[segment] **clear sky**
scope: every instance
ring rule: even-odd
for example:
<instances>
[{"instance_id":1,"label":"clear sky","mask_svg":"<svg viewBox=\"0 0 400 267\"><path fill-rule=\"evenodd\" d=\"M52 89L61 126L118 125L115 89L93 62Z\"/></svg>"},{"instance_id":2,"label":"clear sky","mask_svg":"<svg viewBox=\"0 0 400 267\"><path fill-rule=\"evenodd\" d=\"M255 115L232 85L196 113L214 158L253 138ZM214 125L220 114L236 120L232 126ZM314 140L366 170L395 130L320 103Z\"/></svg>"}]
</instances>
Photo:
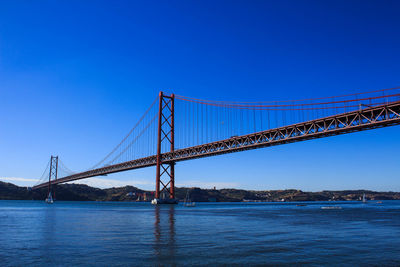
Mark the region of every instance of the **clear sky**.
<instances>
[{"instance_id":1,"label":"clear sky","mask_svg":"<svg viewBox=\"0 0 400 267\"><path fill-rule=\"evenodd\" d=\"M213 100L266 101L330 96L400 86L400 1L394 1L116 1L32 1L4 0L0 5L0 180L30 186L36 178L40 177L51 155L58 155L71 169L82 170L96 163L116 145L132 127L161 90L186 96ZM176 170L177 186L230 187L250 189L276 189L295 188L305 190L364 189L400 191L399 137L400 126L382 129L178 163ZM102 187L130 184L147 189L154 189L155 169L149 168L85 180L89 184Z\"/></svg>"}]
</instances>

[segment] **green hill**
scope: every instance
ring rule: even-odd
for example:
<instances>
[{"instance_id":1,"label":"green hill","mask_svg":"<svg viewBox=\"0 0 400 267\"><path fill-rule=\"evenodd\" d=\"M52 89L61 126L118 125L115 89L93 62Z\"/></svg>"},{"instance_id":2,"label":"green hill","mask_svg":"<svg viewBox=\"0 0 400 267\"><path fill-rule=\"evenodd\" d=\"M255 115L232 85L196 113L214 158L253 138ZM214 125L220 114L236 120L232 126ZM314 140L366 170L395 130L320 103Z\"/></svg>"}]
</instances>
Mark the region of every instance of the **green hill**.
<instances>
[{"instance_id":1,"label":"green hill","mask_svg":"<svg viewBox=\"0 0 400 267\"><path fill-rule=\"evenodd\" d=\"M262 191L231 189L224 189L218 190L212 189L190 188L176 188L175 190L177 199L183 201L188 191L192 201L199 202L231 202L254 201L317 201L340 200L360 200L364 192L368 200L400 200L400 193L394 192L378 192L363 190L330 191L312 192L304 192L300 190L291 189L287 190L266 190ZM63 184L55 186L55 199L63 201L149 201L154 198L153 192L140 189L132 186L104 189L96 188L81 184ZM35 190L25 187L20 187L13 184L0 181L0 200L44 200L47 195L47 188Z\"/></svg>"}]
</instances>

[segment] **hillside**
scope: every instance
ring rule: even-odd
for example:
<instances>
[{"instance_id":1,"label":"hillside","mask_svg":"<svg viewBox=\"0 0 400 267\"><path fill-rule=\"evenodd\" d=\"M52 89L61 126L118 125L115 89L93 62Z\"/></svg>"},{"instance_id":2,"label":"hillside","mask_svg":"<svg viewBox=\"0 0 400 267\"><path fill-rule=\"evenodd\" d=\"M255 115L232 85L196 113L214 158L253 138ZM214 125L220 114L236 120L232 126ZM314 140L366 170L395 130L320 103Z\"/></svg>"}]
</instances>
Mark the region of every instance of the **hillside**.
<instances>
[{"instance_id":1,"label":"hillside","mask_svg":"<svg viewBox=\"0 0 400 267\"><path fill-rule=\"evenodd\" d=\"M300 190L270 190L260 191L233 189L223 189L219 190L194 188L176 188L176 198L182 201L185 197L189 189L191 201L200 202L231 202L254 201L270 201L274 202L281 201L326 201L331 200L335 201L346 200L360 200L364 192L368 200L400 200L400 193L396 192L379 192L363 190L330 191L312 192L304 192ZM149 201L154 197L153 192L142 190L132 186L104 189L96 188L81 184L64 184L56 186L55 199L63 201ZM43 188L38 190L32 190L26 187L20 187L10 183L5 183L0 181L0 200L45 200L47 193L47 188Z\"/></svg>"}]
</instances>

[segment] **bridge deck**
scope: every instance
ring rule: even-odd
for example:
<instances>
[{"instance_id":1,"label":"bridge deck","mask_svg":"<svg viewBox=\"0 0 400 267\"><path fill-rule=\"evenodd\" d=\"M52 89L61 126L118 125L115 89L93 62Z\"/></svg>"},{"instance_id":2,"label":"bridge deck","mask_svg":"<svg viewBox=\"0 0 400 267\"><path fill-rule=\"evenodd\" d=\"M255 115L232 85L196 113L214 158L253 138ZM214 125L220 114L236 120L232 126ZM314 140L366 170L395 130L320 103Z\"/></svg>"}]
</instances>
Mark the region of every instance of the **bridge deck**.
<instances>
[{"instance_id":1,"label":"bridge deck","mask_svg":"<svg viewBox=\"0 0 400 267\"><path fill-rule=\"evenodd\" d=\"M174 162L235 152L284 144L319 138L384 127L396 125L400 125L400 101L396 101L388 104L378 106L322 118L269 130L230 138L228 139L177 150L162 154L162 163ZM51 181L51 184L56 184L103 175L134 169L147 167L156 165L156 155L138 159L78 173L55 180ZM48 186L48 182L32 187L35 189Z\"/></svg>"}]
</instances>

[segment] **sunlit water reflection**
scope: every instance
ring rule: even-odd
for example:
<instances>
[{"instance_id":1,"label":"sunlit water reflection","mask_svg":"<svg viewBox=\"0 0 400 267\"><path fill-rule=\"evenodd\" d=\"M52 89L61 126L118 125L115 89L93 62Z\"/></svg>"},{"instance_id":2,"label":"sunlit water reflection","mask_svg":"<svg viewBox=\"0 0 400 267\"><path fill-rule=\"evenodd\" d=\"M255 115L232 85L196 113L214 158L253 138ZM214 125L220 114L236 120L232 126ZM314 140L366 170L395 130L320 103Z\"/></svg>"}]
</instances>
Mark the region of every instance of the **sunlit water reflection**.
<instances>
[{"instance_id":1,"label":"sunlit water reflection","mask_svg":"<svg viewBox=\"0 0 400 267\"><path fill-rule=\"evenodd\" d=\"M146 203L86 202L58 202L52 205L36 201L0 201L0 257L2 266L91 266L151 266L226 265L306 264L319 265L400 265L400 201L371 202L364 204L357 202L319 202L309 203L305 206L295 206L299 203L197 203L197 207L187 207L170 205L154 206ZM329 205L339 206L343 209L320 209Z\"/></svg>"}]
</instances>

